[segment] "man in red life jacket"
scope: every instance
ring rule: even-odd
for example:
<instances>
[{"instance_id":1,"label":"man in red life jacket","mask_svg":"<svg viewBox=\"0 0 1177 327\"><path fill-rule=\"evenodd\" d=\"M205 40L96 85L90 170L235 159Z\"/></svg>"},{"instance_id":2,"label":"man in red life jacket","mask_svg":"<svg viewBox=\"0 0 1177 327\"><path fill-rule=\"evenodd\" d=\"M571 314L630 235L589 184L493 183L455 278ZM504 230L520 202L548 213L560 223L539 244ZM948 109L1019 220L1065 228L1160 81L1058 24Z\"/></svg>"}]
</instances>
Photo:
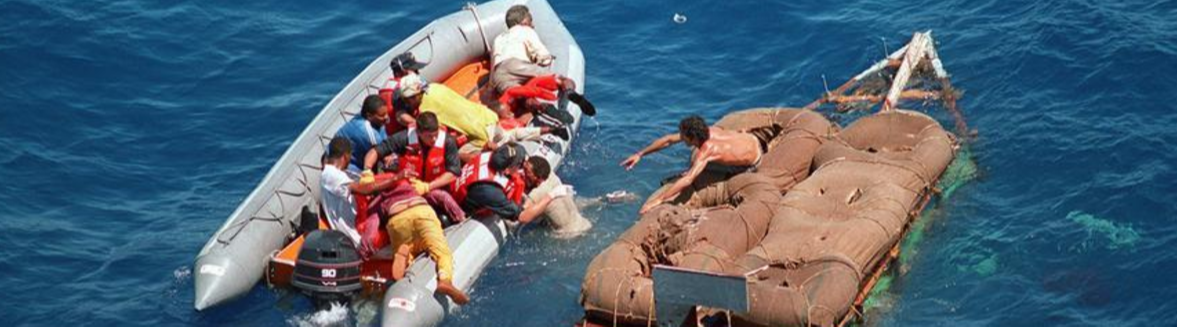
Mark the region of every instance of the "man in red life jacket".
<instances>
[{"instance_id":1,"label":"man in red life jacket","mask_svg":"<svg viewBox=\"0 0 1177 327\"><path fill-rule=\"evenodd\" d=\"M528 201L526 193L545 181L551 173L550 164L543 157L535 156L522 160L525 156L523 147L512 143L498 148L492 152L484 152L473 159L464 167L456 185L454 195L456 200L474 217L483 217L496 214L501 218L526 223L531 222L546 210L552 199L569 195L572 190L567 186L556 187L541 199Z\"/></svg>"},{"instance_id":2,"label":"man in red life jacket","mask_svg":"<svg viewBox=\"0 0 1177 327\"><path fill-rule=\"evenodd\" d=\"M416 117L416 126L396 133L367 152L363 162L364 170L371 170L382 157L397 156L397 164L391 169L396 172L408 172L427 184L419 192L437 212L450 218L454 224L466 219L466 214L448 192L460 172L461 164L459 160L457 143L440 126L436 116L430 112L425 112Z\"/></svg>"},{"instance_id":3,"label":"man in red life jacket","mask_svg":"<svg viewBox=\"0 0 1177 327\"><path fill-rule=\"evenodd\" d=\"M404 76L412 74L418 75L420 69L425 68L424 64L417 61L412 52L405 52L393 58L390 62L390 68L393 75L388 81L384 88L380 89L379 94L382 99L393 109L390 113L392 117L387 123L386 128L388 135L392 135L413 125L418 114L417 110L408 106L400 95L401 86L401 81ZM422 83L428 83L423 78L418 81Z\"/></svg>"}]
</instances>

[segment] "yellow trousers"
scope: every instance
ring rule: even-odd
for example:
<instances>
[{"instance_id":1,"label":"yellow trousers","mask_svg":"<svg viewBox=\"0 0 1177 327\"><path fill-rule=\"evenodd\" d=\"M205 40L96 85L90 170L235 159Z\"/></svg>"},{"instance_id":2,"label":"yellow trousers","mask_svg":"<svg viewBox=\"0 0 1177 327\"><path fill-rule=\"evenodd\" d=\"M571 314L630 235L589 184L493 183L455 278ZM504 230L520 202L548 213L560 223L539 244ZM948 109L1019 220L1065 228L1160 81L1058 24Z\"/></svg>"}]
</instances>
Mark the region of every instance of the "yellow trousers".
<instances>
[{"instance_id":1,"label":"yellow trousers","mask_svg":"<svg viewBox=\"0 0 1177 327\"><path fill-rule=\"evenodd\" d=\"M406 270L414 258L422 253L428 252L429 256L436 262L438 279L442 281L452 281L453 273L453 265L452 252L448 246L440 221L431 207L423 204L411 207L391 217L386 227L391 239L392 247L396 252L396 256L405 256L408 260L404 261L404 267L394 267L394 272L398 268Z\"/></svg>"}]
</instances>

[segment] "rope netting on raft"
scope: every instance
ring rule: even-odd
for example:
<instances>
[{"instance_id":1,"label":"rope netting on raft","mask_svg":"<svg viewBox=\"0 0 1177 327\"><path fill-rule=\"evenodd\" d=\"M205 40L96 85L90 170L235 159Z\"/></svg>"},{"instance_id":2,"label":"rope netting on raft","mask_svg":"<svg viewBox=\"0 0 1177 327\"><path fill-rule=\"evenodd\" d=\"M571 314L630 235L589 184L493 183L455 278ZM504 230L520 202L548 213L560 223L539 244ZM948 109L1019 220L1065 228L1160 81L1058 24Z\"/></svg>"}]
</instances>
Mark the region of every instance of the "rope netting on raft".
<instances>
[{"instance_id":1,"label":"rope netting on raft","mask_svg":"<svg viewBox=\"0 0 1177 327\"><path fill-rule=\"evenodd\" d=\"M723 315L723 325L841 325L861 319L865 300L877 284L891 284L881 275L900 254L900 246L935 193L949 194L976 173L970 157L962 164L957 151L968 153L965 143L972 134L955 102L961 93L953 88L934 49L930 32L916 33L909 44L804 108L751 109L728 114L716 125L724 129L752 133L773 132L763 160L750 172L702 178L672 204L660 206L641 216L638 222L590 262L582 287L581 302L586 311L586 325L656 325L658 321L652 272L657 264L733 276L746 276L748 308L700 308L696 315L704 311ZM945 130L935 118L918 111L898 109L901 102L906 107L920 100L925 107L939 103L955 122L955 134ZM821 113L832 107L830 114L869 112L843 128Z\"/></svg>"}]
</instances>

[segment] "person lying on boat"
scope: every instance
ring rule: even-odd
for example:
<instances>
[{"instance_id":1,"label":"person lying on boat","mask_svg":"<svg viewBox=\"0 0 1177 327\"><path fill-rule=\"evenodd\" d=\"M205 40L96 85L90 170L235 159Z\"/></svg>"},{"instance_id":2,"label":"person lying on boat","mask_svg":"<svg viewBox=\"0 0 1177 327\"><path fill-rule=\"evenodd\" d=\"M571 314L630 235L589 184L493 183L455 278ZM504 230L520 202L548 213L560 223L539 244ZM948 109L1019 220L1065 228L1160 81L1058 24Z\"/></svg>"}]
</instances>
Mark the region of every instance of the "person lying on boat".
<instances>
[{"instance_id":1,"label":"person lying on boat","mask_svg":"<svg viewBox=\"0 0 1177 327\"><path fill-rule=\"evenodd\" d=\"M389 108L378 95L370 95L363 100L360 113L347 122L337 131L336 135L346 138L352 146L351 160L346 168L350 172L360 172L364 157L370 148L383 141L387 137L385 125L389 117Z\"/></svg>"},{"instance_id":2,"label":"person lying on boat","mask_svg":"<svg viewBox=\"0 0 1177 327\"><path fill-rule=\"evenodd\" d=\"M571 186L557 186L549 194L538 200L526 201L525 197L528 192L544 182L551 173L551 167L547 160L538 156L527 158L523 147L512 143L508 143L491 152L484 152L463 167L462 174L455 185L454 197L474 217L482 217L496 215L503 219L515 221L526 224L541 216L553 199L570 195Z\"/></svg>"},{"instance_id":3,"label":"person lying on boat","mask_svg":"<svg viewBox=\"0 0 1177 327\"><path fill-rule=\"evenodd\" d=\"M357 200L354 194L371 195L395 187L403 180L407 178L406 174L378 181L362 179L358 182L351 173L345 172L349 164L353 148L351 143L346 137L336 136L329 143L320 178L321 202L328 225L334 230L338 230L349 236L361 251L361 255L373 253L375 249L370 237L363 237L368 233L361 233L357 228Z\"/></svg>"},{"instance_id":4,"label":"person lying on boat","mask_svg":"<svg viewBox=\"0 0 1177 327\"><path fill-rule=\"evenodd\" d=\"M457 223L465 220L466 214L448 192L461 170L461 164L458 157L458 146L454 139L448 136L444 128L440 127L436 115L429 111L416 117L415 126L394 134L368 151L363 161L363 169L368 172L375 168L380 159L393 157L397 158L395 167L391 167L386 171L397 172L407 170L414 171L418 179L425 182L427 186L421 194L434 209L449 218L451 223Z\"/></svg>"},{"instance_id":5,"label":"person lying on boat","mask_svg":"<svg viewBox=\"0 0 1177 327\"><path fill-rule=\"evenodd\" d=\"M421 192L418 188L421 184L413 183L417 185L400 184L393 189L382 194L386 199L381 205L380 211L388 218L385 227L391 240L391 244L394 255L392 266L392 276L394 280L403 279L407 270L417 256L427 253L436 264L437 280L436 291L450 297L455 303L462 305L469 302L469 297L452 284L454 268L452 252L447 243L440 220L424 198L420 196Z\"/></svg>"},{"instance_id":6,"label":"person lying on boat","mask_svg":"<svg viewBox=\"0 0 1177 327\"><path fill-rule=\"evenodd\" d=\"M696 179L709 164L714 164L729 176L752 169L758 164L773 136L759 133L747 133L728 131L718 127L709 127L701 116L693 115L682 120L679 126L679 133L671 134L661 137L620 163L627 170L631 170L645 155L656 152L676 143L684 142L693 149L690 168L685 172L664 192L649 199L638 212L643 214L662 203L674 199Z\"/></svg>"},{"instance_id":7,"label":"person lying on boat","mask_svg":"<svg viewBox=\"0 0 1177 327\"><path fill-rule=\"evenodd\" d=\"M441 83L420 83L417 74L410 74L402 78L401 95L411 111L432 112L437 116L439 122L450 130L466 137L466 142L459 149L459 158L464 162L468 162L484 150L494 149L499 145L509 142L539 139L542 134L552 134L566 140L570 137L567 128L510 126L501 126L498 116L491 110L482 104L471 101Z\"/></svg>"},{"instance_id":8,"label":"person lying on boat","mask_svg":"<svg viewBox=\"0 0 1177 327\"><path fill-rule=\"evenodd\" d=\"M541 41L533 26L533 19L528 8L523 5L515 5L508 9L505 15L505 19L508 30L494 39L493 48L491 82L499 94L506 94L510 88L522 86L537 77L548 76L558 82L559 92L557 109L566 110L566 104L570 100L578 105L585 114L592 116L596 113L595 107L580 94L576 92L576 84L572 79L551 73L548 68L555 58Z\"/></svg>"},{"instance_id":9,"label":"person lying on boat","mask_svg":"<svg viewBox=\"0 0 1177 327\"><path fill-rule=\"evenodd\" d=\"M520 126L525 126L531 123L533 119L537 117L542 125L557 127L566 127L574 123L575 118L565 110L561 110L547 101L558 101L557 91L559 87L559 81L556 75L546 75L533 78L523 85L510 88L499 97L497 102L500 125L504 122L512 122Z\"/></svg>"},{"instance_id":10,"label":"person lying on boat","mask_svg":"<svg viewBox=\"0 0 1177 327\"><path fill-rule=\"evenodd\" d=\"M417 115L416 111L409 111L407 105L399 94L400 88L402 78L410 74L419 75L419 70L425 67L425 64L418 62L412 52L405 52L394 57L390 62L390 67L392 74L384 88L379 91L379 94L392 109L392 116L387 125L388 136L394 134L413 124ZM428 83L424 78L420 78L420 83Z\"/></svg>"}]
</instances>

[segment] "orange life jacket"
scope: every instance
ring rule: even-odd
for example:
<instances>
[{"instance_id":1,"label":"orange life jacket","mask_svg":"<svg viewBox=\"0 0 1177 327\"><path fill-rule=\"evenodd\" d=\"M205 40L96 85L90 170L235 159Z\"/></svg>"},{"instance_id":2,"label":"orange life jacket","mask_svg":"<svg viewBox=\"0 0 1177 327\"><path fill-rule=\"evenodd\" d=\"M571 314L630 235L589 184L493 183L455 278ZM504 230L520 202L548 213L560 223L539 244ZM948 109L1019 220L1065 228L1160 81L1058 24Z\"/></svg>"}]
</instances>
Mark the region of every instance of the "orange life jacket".
<instances>
[{"instance_id":1,"label":"orange life jacket","mask_svg":"<svg viewBox=\"0 0 1177 327\"><path fill-rule=\"evenodd\" d=\"M468 189L471 185L478 183L486 183L497 186L502 189L509 200L519 205L523 204L523 196L525 192L525 184L521 176L517 174L512 174L508 175L501 172L495 171L488 166L492 152L485 152L480 155L472 159L468 164L463 167L461 176L457 179L453 193L455 200L459 203L463 203L467 195ZM479 216L488 213L488 209L480 208L474 211L474 216Z\"/></svg>"},{"instance_id":2,"label":"orange life jacket","mask_svg":"<svg viewBox=\"0 0 1177 327\"><path fill-rule=\"evenodd\" d=\"M419 179L426 182L431 182L439 176L445 173L445 146L448 135L444 127L439 127L439 132L435 142L427 149L422 149L417 132L416 128L409 128L407 132L408 142L405 153L399 159L398 172L410 169L417 172ZM423 158L422 152L426 152Z\"/></svg>"}]
</instances>

